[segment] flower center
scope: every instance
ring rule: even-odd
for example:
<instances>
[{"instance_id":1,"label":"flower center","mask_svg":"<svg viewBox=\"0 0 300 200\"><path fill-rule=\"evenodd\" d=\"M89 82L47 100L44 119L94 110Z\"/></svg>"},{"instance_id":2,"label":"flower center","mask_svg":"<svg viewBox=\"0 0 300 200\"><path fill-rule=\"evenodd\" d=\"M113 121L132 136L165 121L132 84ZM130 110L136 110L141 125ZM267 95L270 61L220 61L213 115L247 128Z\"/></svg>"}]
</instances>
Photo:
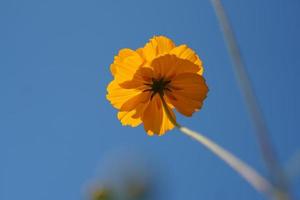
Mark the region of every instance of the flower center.
<instances>
[{"instance_id":1,"label":"flower center","mask_svg":"<svg viewBox=\"0 0 300 200\"><path fill-rule=\"evenodd\" d=\"M150 91L152 92L151 99L152 99L154 95L158 93L159 95L163 96L164 94L164 90L166 90L171 91L169 87L168 86L171 81L169 80L164 80L164 78L162 78L156 79L152 78L152 83L148 84L148 83L144 85L146 85L150 87L150 89L143 90L146 92L146 91Z\"/></svg>"}]
</instances>

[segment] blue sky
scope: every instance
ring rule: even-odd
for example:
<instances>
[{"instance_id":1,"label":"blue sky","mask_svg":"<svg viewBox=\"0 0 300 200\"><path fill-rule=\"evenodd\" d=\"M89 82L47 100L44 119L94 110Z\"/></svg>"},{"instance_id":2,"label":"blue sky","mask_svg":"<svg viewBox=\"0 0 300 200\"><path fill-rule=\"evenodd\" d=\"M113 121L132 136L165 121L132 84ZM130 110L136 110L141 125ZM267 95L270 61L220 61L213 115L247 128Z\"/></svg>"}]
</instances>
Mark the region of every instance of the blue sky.
<instances>
[{"instance_id":1,"label":"blue sky","mask_svg":"<svg viewBox=\"0 0 300 200\"><path fill-rule=\"evenodd\" d=\"M31 0L26 1L14 0L1 0L0 5L0 92L0 200L28 199L35 200L69 199L76 200L83 199L87 186L96 180L107 180L130 161L135 165L145 162L144 171L154 174L154 183L160 192L155 199L181 200L248 199L263 199L262 195L258 193L226 165L200 145L175 130L162 137L148 137L142 127L134 128L122 127L116 116L116 112L105 98L107 85L111 80L109 66L119 49L126 47L135 49L142 46L154 35L165 35L171 38L178 44L186 43L199 54L205 64L205 75L210 91L202 110L191 118L179 117L180 122L193 129L201 132L236 154L264 174L268 174L261 158L250 121L238 87L213 8L208 0L163 1L117 0L55 0L51 1ZM300 101L299 87L300 43L299 2L295 0L285 1L234 1L224 0L224 5L227 11L242 51L252 83L261 106L271 133L270 135L281 162L285 164L300 147L299 125ZM300 187L300 178L293 181L294 190Z\"/></svg>"}]
</instances>

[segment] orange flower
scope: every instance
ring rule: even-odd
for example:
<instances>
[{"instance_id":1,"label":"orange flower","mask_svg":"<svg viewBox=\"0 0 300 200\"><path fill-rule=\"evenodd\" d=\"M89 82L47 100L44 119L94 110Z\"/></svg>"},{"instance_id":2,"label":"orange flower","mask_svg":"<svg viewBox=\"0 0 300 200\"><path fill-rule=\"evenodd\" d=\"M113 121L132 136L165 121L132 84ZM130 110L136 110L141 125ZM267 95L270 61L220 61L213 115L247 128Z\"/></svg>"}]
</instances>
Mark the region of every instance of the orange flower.
<instances>
[{"instance_id":1,"label":"orange flower","mask_svg":"<svg viewBox=\"0 0 300 200\"><path fill-rule=\"evenodd\" d=\"M155 36L144 47L136 50L126 49L122 49L115 58L110 71L115 79L108 85L107 92L108 90L107 98L115 108L119 109L118 118L122 124L134 127L143 123L145 131L150 135L156 134L161 135L167 131L173 129L176 124L174 122L175 118L174 109L186 116L190 116L196 111L200 109L208 91L204 78L202 76L203 71L202 62L194 51L185 45L176 46L169 38L162 36ZM164 104L168 106L168 110L164 109Z\"/></svg>"}]
</instances>

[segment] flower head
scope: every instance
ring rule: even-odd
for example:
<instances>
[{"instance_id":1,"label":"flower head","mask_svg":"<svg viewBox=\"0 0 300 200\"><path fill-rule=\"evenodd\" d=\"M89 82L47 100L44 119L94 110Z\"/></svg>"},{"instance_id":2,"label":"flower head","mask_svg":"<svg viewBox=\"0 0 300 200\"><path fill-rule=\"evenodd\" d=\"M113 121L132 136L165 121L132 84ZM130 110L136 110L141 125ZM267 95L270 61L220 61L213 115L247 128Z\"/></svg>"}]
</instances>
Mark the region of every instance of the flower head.
<instances>
[{"instance_id":1,"label":"flower head","mask_svg":"<svg viewBox=\"0 0 300 200\"><path fill-rule=\"evenodd\" d=\"M208 91L204 78L202 77L203 69L202 62L194 51L185 45L176 46L169 38L162 36L155 36L142 48L136 50L126 49L121 49L111 65L111 73L115 79L108 85L107 92L108 90L107 98L115 108L119 109L118 118L123 125L137 126L143 123L145 131L150 135L156 134L161 135L167 131L173 129L175 125L171 118L175 119L174 109L186 116L190 116L196 111L200 109ZM164 104L168 106L168 110L164 109Z\"/></svg>"}]
</instances>

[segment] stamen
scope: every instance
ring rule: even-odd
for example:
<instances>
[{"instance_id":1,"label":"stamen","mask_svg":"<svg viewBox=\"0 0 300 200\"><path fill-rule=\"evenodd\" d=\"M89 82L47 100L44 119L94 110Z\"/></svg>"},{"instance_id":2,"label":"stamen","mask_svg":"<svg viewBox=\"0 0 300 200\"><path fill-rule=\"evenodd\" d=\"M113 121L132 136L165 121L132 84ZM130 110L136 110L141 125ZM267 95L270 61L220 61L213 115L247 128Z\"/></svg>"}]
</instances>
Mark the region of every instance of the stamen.
<instances>
[{"instance_id":1,"label":"stamen","mask_svg":"<svg viewBox=\"0 0 300 200\"><path fill-rule=\"evenodd\" d=\"M141 92L144 92L153 91L151 90L153 89L146 89Z\"/></svg>"},{"instance_id":2,"label":"stamen","mask_svg":"<svg viewBox=\"0 0 300 200\"><path fill-rule=\"evenodd\" d=\"M170 92L172 91L172 87L170 87L171 80L164 80L164 78L160 78L156 79L151 77L152 83L144 83L144 85L149 87L151 87L142 91L145 92L152 92L151 96L151 100L157 94L164 95L164 91L166 90Z\"/></svg>"}]
</instances>

